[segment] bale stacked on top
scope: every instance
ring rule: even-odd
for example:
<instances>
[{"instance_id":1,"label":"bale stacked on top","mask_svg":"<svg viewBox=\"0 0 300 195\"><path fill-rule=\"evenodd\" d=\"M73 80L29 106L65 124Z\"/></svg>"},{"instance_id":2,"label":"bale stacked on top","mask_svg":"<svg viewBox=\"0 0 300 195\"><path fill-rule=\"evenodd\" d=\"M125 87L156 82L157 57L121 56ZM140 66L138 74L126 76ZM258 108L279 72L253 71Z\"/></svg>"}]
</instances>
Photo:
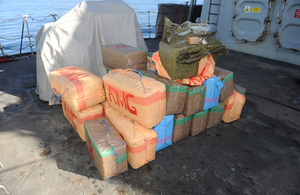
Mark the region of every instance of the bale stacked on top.
<instances>
[{"instance_id":1,"label":"bale stacked on top","mask_svg":"<svg viewBox=\"0 0 300 195\"><path fill-rule=\"evenodd\" d=\"M103 64L109 67L110 68L116 69L123 68L123 69L132 68L138 70L145 70L147 66L147 52L137 48L127 45L121 43L119 44L103 45L102 48Z\"/></svg>"},{"instance_id":2,"label":"bale stacked on top","mask_svg":"<svg viewBox=\"0 0 300 195\"><path fill-rule=\"evenodd\" d=\"M151 78L142 76L140 72L130 69L122 70L124 69L116 69L109 72L109 73L103 76L104 83L107 99L108 104L115 109L125 115L148 128L151 128L155 126L165 117L166 111L166 89L165 85Z\"/></svg>"},{"instance_id":3,"label":"bale stacked on top","mask_svg":"<svg viewBox=\"0 0 300 195\"><path fill-rule=\"evenodd\" d=\"M209 54L213 55L215 61L219 56L223 54L227 54L227 50L225 46L221 42L217 40L212 38L215 34L214 32L209 32L209 28L207 22L203 21L199 23L192 23L187 21L179 25L171 22L168 18L165 18L164 25L164 30L162 39L159 44L159 53L161 60L163 66L169 75L173 80L180 79L190 78L196 76L198 72L198 61L205 56ZM190 37L198 37L202 40L204 39L205 41L199 41L199 44L189 44L187 40Z\"/></svg>"},{"instance_id":4,"label":"bale stacked on top","mask_svg":"<svg viewBox=\"0 0 300 195\"><path fill-rule=\"evenodd\" d=\"M102 79L88 71L82 69L84 68L71 66L55 70L50 73L51 85L56 95L61 98L62 102L63 110L65 116L80 136L83 141L86 140L84 132L83 123L84 121L103 116L103 110L101 105L97 105L105 100L105 96Z\"/></svg>"},{"instance_id":5,"label":"bale stacked on top","mask_svg":"<svg viewBox=\"0 0 300 195\"><path fill-rule=\"evenodd\" d=\"M103 88L103 83L101 78L86 70L80 67L69 66L67 67L55 70L50 73L51 85L56 95L57 95L67 103L75 112L83 110L100 103L105 100L105 96Z\"/></svg>"}]
</instances>

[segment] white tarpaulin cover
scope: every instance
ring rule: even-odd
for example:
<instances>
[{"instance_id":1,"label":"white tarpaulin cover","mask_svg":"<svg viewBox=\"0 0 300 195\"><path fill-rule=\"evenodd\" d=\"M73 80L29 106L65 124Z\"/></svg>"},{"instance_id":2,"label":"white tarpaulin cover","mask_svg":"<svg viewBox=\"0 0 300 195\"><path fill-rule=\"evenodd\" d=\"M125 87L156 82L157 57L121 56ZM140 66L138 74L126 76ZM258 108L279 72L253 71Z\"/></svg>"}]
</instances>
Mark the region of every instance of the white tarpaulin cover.
<instances>
[{"instance_id":1,"label":"white tarpaulin cover","mask_svg":"<svg viewBox=\"0 0 300 195\"><path fill-rule=\"evenodd\" d=\"M49 105L53 105L59 103L55 97L50 84L50 78L49 73L54 70L64 67L71 66L79 66L91 72L100 77L101 77L107 72L103 66L101 45L114 44L121 43L147 50L136 16L135 11L124 2L120 0L104 1L83 1L71 10L57 21L49 25L44 25L40 31L37 49L37 58L36 62L37 70L37 93L40 99L45 101L49 101Z\"/></svg>"}]
</instances>

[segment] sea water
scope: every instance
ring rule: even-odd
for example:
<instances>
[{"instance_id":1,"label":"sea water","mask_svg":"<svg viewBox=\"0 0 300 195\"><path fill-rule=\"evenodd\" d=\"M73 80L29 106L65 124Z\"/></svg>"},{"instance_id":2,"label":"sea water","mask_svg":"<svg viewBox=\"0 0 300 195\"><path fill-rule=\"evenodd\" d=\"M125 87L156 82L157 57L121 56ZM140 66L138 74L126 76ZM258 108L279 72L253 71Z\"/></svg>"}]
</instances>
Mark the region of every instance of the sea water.
<instances>
[{"instance_id":1,"label":"sea water","mask_svg":"<svg viewBox=\"0 0 300 195\"><path fill-rule=\"evenodd\" d=\"M19 54L21 49L21 53L27 53L31 51L29 45L30 45L28 37L27 27L25 22L22 46L21 45L23 19L22 15L28 15L31 16L27 18L29 31L31 36L31 45L33 45L33 51L36 51L35 36L39 29L46 23L53 22L53 17L50 15L55 13L57 20L81 2L81 0L50 0L46 1L36 0L1 0L0 11L0 43L3 48L4 54L8 55ZM127 4L135 10L140 27L144 38L154 38L155 26L158 9L158 4L166 3L187 4L187 1L181 0L151 0L146 1L136 0L124 0ZM150 37L149 36L149 15L148 11L150 11ZM0 56L2 56L1 51Z\"/></svg>"}]
</instances>

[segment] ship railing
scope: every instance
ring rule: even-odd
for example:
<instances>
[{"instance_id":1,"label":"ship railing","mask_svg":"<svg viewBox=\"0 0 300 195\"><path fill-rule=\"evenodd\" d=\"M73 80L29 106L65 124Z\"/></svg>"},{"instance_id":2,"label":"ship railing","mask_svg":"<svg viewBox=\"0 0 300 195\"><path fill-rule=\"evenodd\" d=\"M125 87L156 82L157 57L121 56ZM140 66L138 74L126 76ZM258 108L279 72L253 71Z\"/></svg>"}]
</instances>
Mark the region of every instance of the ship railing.
<instances>
[{"instance_id":1,"label":"ship railing","mask_svg":"<svg viewBox=\"0 0 300 195\"><path fill-rule=\"evenodd\" d=\"M0 49L2 56L6 56L6 53L9 51L15 55L18 53L14 52L19 50L19 55L21 55L23 50L24 51L26 48L30 48L30 51L31 55L34 55L34 48L36 49L37 46L33 44L33 38L35 42L36 37L31 34L30 35L30 31L28 19L29 18L33 21L44 21L48 20L51 16L54 23L58 18L61 18L56 14L49 14L48 16L42 19L36 19L32 17L29 15L22 15L19 17L15 19L8 20L4 20L0 19L0 22L9 23L15 22L20 19L22 18L23 19L22 26L21 37L19 38L4 37L0 35ZM154 34L153 30L154 24L151 24L151 18L153 14L157 15L157 12L149 11L139 11L134 13L139 14L147 14L148 16L148 24L139 27L144 30L142 31L143 37L147 37L147 33L149 38ZM2 43L6 41L14 41L14 45L16 44L15 41L20 41L19 49L9 47L4 43L5 44ZM24 40L24 39L28 38L29 45L23 46ZM38 32L32 32L36 34Z\"/></svg>"}]
</instances>

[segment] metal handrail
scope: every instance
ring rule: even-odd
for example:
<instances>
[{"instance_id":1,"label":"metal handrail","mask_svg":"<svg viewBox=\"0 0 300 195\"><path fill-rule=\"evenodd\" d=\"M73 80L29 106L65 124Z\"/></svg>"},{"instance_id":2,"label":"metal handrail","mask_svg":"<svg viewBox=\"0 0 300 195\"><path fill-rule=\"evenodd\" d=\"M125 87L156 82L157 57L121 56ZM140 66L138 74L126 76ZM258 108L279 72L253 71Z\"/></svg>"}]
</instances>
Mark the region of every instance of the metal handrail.
<instances>
[{"instance_id":1,"label":"metal handrail","mask_svg":"<svg viewBox=\"0 0 300 195\"><path fill-rule=\"evenodd\" d=\"M20 40L20 54L22 54L22 50L23 50L26 48L30 47L31 53L32 56L33 54L33 50L32 48L37 46L31 43L31 38L35 38L34 36L30 34L29 29L28 18L29 18L33 21L44 21L48 19L50 17L52 17L54 23L57 19L57 17L60 18L57 14L49 14L48 16L42 19L36 19L29 15L22 15L19 17L15 19L5 20L0 19L0 22L4 22L9 23L14 22L22 18L23 18L22 28L21 37L19 38L2 37L0 34L0 39L7 40L11 41ZM153 32L151 32L151 27L153 27L156 25L151 25L150 20L150 14L154 13L157 14L157 12L149 11L141 11L137 12L134 13L138 14L148 14L148 25L139 27L148 27L148 30L149 38L151 38L151 33L155 33ZM2 56L6 56L6 53L5 55L4 50L9 50L13 51L16 50L3 45L2 43L2 46L0 41L0 50L2 54ZM29 42L29 45L22 47L24 38L28 38ZM29 35L24 36L25 26L26 23L26 27L27 33Z\"/></svg>"},{"instance_id":2,"label":"metal handrail","mask_svg":"<svg viewBox=\"0 0 300 195\"><path fill-rule=\"evenodd\" d=\"M54 22L57 20L56 17L61 18L56 14L49 14L47 17L40 20L34 18L29 15L22 15L19 17L15 19L9 20L1 20L0 18L0 22L4 22L9 23L14 22L20 19L21 18L23 18L22 28L21 37L19 38L5 38L0 36L0 39L9 40L21 40L20 45L20 55L22 54L22 50L28 47L30 47L31 53L31 55L33 55L33 51L32 47L34 47L31 42L31 37L35 38L34 36L30 35L28 22L27 18L30 18L35 21L43 21L47 19L52 16ZM1 49L2 56L6 56L4 52L4 49L13 50L15 50L4 46L3 47L0 43L0 51ZM29 40L29 45L25 47L22 47L23 43L23 38L25 38L26 36ZM28 35L24 36L24 27L26 23L26 27Z\"/></svg>"}]
</instances>

